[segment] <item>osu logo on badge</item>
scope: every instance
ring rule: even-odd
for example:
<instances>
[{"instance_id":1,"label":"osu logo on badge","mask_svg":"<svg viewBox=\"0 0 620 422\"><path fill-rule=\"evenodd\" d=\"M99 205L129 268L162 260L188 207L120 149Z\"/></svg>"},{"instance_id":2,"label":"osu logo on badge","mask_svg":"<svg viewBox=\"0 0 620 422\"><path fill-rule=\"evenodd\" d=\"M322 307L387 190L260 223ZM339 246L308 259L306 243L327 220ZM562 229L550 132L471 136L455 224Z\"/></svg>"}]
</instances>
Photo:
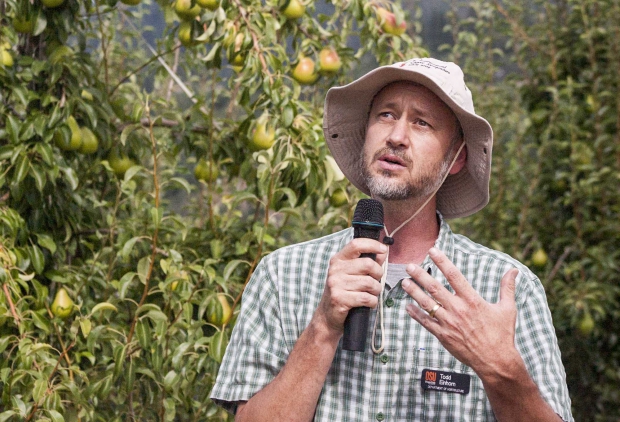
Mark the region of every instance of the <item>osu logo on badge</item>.
<instances>
[{"instance_id":1,"label":"osu logo on badge","mask_svg":"<svg viewBox=\"0 0 620 422\"><path fill-rule=\"evenodd\" d=\"M433 371L427 371L425 375L425 381L432 382L436 382L437 377L437 373Z\"/></svg>"}]
</instances>

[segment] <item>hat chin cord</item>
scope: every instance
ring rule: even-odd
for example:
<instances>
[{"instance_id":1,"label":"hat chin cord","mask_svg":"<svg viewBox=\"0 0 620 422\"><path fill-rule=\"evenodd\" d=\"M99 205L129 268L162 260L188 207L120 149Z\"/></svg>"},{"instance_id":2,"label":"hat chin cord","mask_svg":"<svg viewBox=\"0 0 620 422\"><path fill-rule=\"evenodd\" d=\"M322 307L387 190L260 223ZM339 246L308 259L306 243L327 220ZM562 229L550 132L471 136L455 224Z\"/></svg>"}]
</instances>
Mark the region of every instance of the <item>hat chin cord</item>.
<instances>
[{"instance_id":1,"label":"hat chin cord","mask_svg":"<svg viewBox=\"0 0 620 422\"><path fill-rule=\"evenodd\" d=\"M384 225L385 238L390 238L391 242L386 243L388 250L382 266L383 272L381 279L381 292L379 298L379 318L375 318L373 329L371 345L373 353L378 354L384 350L385 346L385 338L384 315L383 309L385 285L387 277L387 269L389 261L389 248L393 241L393 236L404 226L409 222L414 219L436 194L443 184L450 173L452 167L458 158L461 151L465 145L465 142L462 142L453 159L437 188L413 214L395 229L390 234ZM377 328L377 322L380 318L381 343L379 348L375 345L375 341Z\"/></svg>"}]
</instances>

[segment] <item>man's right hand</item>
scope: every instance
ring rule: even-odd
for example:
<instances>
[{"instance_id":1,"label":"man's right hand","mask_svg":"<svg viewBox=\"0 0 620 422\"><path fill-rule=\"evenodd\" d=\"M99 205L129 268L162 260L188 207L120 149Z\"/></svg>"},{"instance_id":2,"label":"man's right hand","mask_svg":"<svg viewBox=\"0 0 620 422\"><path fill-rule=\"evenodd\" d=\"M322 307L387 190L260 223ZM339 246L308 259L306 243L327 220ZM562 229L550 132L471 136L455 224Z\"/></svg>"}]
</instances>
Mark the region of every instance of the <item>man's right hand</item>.
<instances>
[{"instance_id":1,"label":"man's right hand","mask_svg":"<svg viewBox=\"0 0 620 422\"><path fill-rule=\"evenodd\" d=\"M344 330L344 322L351 307L376 307L381 288L382 264L386 258L387 247L381 243L372 239L358 238L350 242L330 260L327 279L322 298L309 325L298 339L285 365L275 379L245 403L239 405L235 420L242 421L271 421L275 420L296 421L311 421L314 416L318 399ZM359 258L364 253L376 253L376 262L369 258Z\"/></svg>"},{"instance_id":2,"label":"man's right hand","mask_svg":"<svg viewBox=\"0 0 620 422\"><path fill-rule=\"evenodd\" d=\"M387 246L375 240L364 238L357 238L348 243L342 250L332 257L329 264L328 275L323 295L313 318L315 323L325 324L325 328L339 336L344 332L344 323L350 309L356 307L376 307L381 289L380 279L383 273L382 267L387 251ZM368 257L360 258L363 253L376 254L376 261Z\"/></svg>"}]
</instances>

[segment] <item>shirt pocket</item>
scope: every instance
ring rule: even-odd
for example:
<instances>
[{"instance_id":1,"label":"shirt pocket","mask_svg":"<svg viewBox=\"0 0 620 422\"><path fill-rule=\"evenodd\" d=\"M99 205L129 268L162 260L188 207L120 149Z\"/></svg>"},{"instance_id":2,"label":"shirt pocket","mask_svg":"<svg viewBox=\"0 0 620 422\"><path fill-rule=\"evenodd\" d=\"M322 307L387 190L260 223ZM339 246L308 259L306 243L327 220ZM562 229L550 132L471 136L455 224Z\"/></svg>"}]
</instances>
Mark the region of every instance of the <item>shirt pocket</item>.
<instances>
[{"instance_id":1,"label":"shirt pocket","mask_svg":"<svg viewBox=\"0 0 620 422\"><path fill-rule=\"evenodd\" d=\"M408 409L408 419L417 421L452 422L494 421L493 413L487 410L487 400L480 380L473 370L459 361L442 348L417 348L414 353L409 389L410 398ZM463 394L431 390L423 390L422 385L422 374L424 369L452 372L463 374L470 376L470 388L468 394Z\"/></svg>"}]
</instances>

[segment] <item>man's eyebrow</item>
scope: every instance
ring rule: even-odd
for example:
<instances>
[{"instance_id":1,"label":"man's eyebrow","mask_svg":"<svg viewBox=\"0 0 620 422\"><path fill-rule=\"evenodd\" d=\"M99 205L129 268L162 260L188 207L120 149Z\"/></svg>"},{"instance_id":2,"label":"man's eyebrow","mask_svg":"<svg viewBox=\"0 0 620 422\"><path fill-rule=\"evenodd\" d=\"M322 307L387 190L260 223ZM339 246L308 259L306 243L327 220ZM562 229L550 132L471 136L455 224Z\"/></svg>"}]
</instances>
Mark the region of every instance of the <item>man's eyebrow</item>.
<instances>
[{"instance_id":1,"label":"man's eyebrow","mask_svg":"<svg viewBox=\"0 0 620 422\"><path fill-rule=\"evenodd\" d=\"M426 110L422 108L414 106L409 106L409 109L414 111L418 115L429 118L435 115L430 110ZM377 108L382 109L387 108L389 109L398 107L398 102L388 100L387 102L381 103L373 104L373 108Z\"/></svg>"}]
</instances>

